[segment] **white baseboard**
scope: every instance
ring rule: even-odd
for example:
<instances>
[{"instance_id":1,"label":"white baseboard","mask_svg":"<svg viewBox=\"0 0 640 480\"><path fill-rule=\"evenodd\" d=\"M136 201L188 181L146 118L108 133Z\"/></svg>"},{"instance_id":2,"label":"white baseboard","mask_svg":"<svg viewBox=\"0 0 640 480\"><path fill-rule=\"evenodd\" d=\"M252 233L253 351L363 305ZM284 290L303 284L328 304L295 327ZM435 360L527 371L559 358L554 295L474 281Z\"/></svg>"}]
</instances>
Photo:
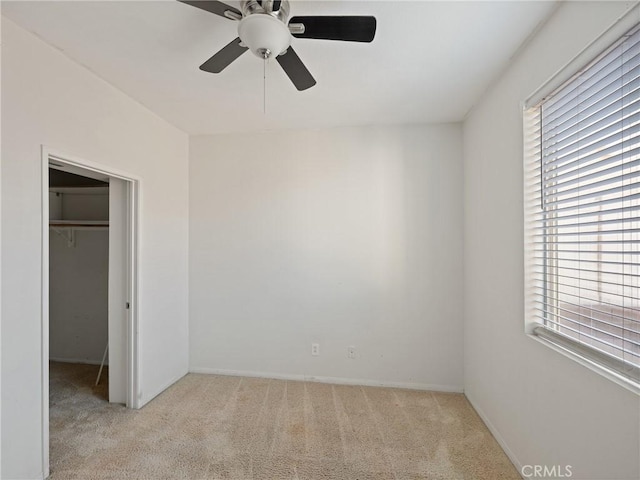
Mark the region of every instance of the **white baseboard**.
<instances>
[{"instance_id":1,"label":"white baseboard","mask_svg":"<svg viewBox=\"0 0 640 480\"><path fill-rule=\"evenodd\" d=\"M500 433L495 427L486 415L469 394L465 391L465 395L469 402L485 424L503 450L514 466L517 470L519 475L522 477L522 464L510 448Z\"/></svg>"},{"instance_id":2,"label":"white baseboard","mask_svg":"<svg viewBox=\"0 0 640 480\"><path fill-rule=\"evenodd\" d=\"M62 363L84 364L89 365L101 365L101 360L82 359L76 358L58 358L50 357L48 361L52 361ZM108 361L105 361L105 366L108 366Z\"/></svg>"},{"instance_id":3,"label":"white baseboard","mask_svg":"<svg viewBox=\"0 0 640 480\"><path fill-rule=\"evenodd\" d=\"M385 381L379 381L367 379L360 379L337 377L315 376L300 374L289 374L236 370L216 369L204 367L190 367L190 373L208 374L217 375L246 377L265 378L283 380L301 381L345 385L374 386L418 390L443 392L452 393L463 393L463 386L399 382Z\"/></svg>"}]
</instances>

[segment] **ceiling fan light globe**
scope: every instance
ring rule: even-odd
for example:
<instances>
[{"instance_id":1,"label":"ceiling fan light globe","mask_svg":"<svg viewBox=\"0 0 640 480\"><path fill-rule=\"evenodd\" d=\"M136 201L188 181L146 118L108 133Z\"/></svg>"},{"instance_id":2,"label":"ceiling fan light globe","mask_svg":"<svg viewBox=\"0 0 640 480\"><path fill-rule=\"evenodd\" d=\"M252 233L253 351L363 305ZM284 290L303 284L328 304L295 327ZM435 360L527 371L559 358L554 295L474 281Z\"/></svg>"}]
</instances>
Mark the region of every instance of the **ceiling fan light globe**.
<instances>
[{"instance_id":1,"label":"ceiling fan light globe","mask_svg":"<svg viewBox=\"0 0 640 480\"><path fill-rule=\"evenodd\" d=\"M243 43L257 56L261 58L268 58L272 56L276 56L283 52L289 47L291 40L291 35L288 28L284 23L272 16L267 14L253 14L242 19L238 25L238 35ZM269 52L266 56L264 52Z\"/></svg>"}]
</instances>

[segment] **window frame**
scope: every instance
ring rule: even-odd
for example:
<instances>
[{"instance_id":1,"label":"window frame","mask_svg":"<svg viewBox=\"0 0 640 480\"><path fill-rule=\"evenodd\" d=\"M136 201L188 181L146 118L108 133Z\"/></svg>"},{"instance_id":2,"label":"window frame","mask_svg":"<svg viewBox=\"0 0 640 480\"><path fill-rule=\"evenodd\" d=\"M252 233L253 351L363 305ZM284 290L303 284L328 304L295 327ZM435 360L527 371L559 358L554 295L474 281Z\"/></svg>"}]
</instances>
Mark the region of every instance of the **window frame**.
<instances>
[{"instance_id":1,"label":"window frame","mask_svg":"<svg viewBox=\"0 0 640 480\"><path fill-rule=\"evenodd\" d=\"M544 271L541 276L543 285L542 294L534 292L534 256L533 236L540 231L532 225L540 222L540 217L533 218L536 195L539 208L538 215L545 217L541 190L536 192L536 186L531 183L531 170L535 156L542 170L544 163L541 158L543 149L541 132L542 106L545 100L553 95L574 78L591 67L593 63L617 46L629 32L640 24L640 6L636 4L631 8L608 29L586 47L563 68L537 90L522 104L523 122L523 141L525 260L525 333L530 337L615 382L640 396L640 367L632 366L622 360L553 331L536 319L535 312L541 295L546 296L548 291L546 284L549 280L549 258L546 252L547 244L545 242ZM548 219L541 220L545 226ZM540 182L544 181L540 172ZM537 279L540 283L540 272Z\"/></svg>"}]
</instances>

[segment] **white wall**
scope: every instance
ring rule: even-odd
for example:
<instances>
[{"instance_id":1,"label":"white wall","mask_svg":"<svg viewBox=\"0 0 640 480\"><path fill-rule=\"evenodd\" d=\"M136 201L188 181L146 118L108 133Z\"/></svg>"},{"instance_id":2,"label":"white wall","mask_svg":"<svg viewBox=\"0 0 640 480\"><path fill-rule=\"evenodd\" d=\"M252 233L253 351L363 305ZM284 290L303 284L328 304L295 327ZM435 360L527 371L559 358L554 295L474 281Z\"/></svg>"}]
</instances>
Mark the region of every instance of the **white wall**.
<instances>
[{"instance_id":1,"label":"white wall","mask_svg":"<svg viewBox=\"0 0 640 480\"><path fill-rule=\"evenodd\" d=\"M573 479L636 479L640 477L640 403L636 395L525 336L523 317L523 215L522 120L520 103L615 20L631 2L565 2L471 113L464 125L465 217L465 393L485 418L518 465L572 465Z\"/></svg>"},{"instance_id":2,"label":"white wall","mask_svg":"<svg viewBox=\"0 0 640 480\"><path fill-rule=\"evenodd\" d=\"M460 391L462 387L462 165L460 124L434 126L367 127L254 134L192 137L190 147L190 370L299 378L304 376L350 382L397 385ZM347 347L353 345L357 350L357 359L347 359ZM320 343L320 356L311 356L311 343Z\"/></svg>"},{"instance_id":3,"label":"white wall","mask_svg":"<svg viewBox=\"0 0 640 480\"><path fill-rule=\"evenodd\" d=\"M186 372L188 365L188 143L187 136L40 40L3 18L2 27L2 275L2 436L2 479L42 478L42 390L43 362L41 314L41 235L42 167L40 154L42 143L60 152L138 176L141 180L140 243L140 292L139 305L141 345L141 402L145 403Z\"/></svg>"},{"instance_id":4,"label":"white wall","mask_svg":"<svg viewBox=\"0 0 640 480\"><path fill-rule=\"evenodd\" d=\"M61 219L70 220L109 220L109 197L108 193L104 194L94 194L72 193L61 193L62 200L61 203Z\"/></svg>"},{"instance_id":5,"label":"white wall","mask_svg":"<svg viewBox=\"0 0 640 480\"><path fill-rule=\"evenodd\" d=\"M52 220L58 219L62 219L62 194L49 191L49 219Z\"/></svg>"},{"instance_id":6,"label":"white wall","mask_svg":"<svg viewBox=\"0 0 640 480\"><path fill-rule=\"evenodd\" d=\"M79 229L74 232L74 246L68 246L67 241L63 236L50 230L50 254L49 259L50 271L49 322L50 340L49 358L58 361L76 361L80 363L100 364L108 338L108 271L109 233L107 228L84 230Z\"/></svg>"}]
</instances>

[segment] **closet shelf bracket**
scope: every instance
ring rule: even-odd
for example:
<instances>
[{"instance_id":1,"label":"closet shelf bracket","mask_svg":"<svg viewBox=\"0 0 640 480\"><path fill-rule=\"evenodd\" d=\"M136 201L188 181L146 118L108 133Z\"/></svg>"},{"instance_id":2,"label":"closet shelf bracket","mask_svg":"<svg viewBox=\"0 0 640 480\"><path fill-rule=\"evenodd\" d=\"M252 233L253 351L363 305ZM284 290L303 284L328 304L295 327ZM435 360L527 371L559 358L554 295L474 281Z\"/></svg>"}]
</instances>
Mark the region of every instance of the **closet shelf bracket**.
<instances>
[{"instance_id":1,"label":"closet shelf bracket","mask_svg":"<svg viewBox=\"0 0 640 480\"><path fill-rule=\"evenodd\" d=\"M62 228L52 227L52 230L57 234L67 240L67 247L71 248L75 246L75 236L74 229L68 227Z\"/></svg>"},{"instance_id":2,"label":"closet shelf bracket","mask_svg":"<svg viewBox=\"0 0 640 480\"><path fill-rule=\"evenodd\" d=\"M66 220L51 220L49 223L50 229L67 240L67 246L70 248L75 246L75 230L80 230L109 229L109 221L96 221L88 220L90 221Z\"/></svg>"}]
</instances>

